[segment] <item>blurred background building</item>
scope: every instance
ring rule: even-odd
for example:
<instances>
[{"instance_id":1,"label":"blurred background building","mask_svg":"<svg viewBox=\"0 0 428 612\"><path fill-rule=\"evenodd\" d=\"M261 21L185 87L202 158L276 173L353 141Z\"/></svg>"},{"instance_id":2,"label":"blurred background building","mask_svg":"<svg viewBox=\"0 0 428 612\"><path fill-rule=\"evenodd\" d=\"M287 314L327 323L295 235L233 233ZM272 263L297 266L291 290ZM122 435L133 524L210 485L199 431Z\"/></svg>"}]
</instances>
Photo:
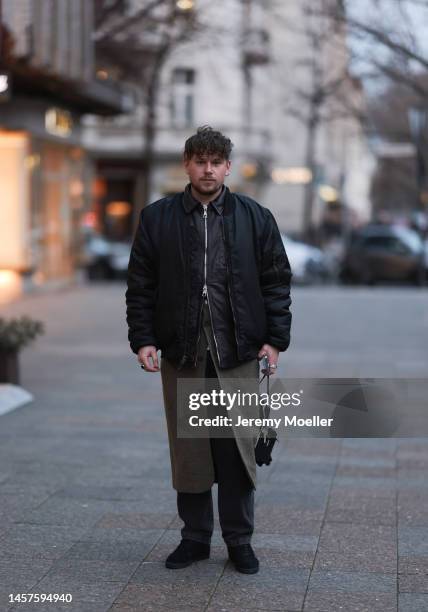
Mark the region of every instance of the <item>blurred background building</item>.
<instances>
[{"instance_id":1,"label":"blurred background building","mask_svg":"<svg viewBox=\"0 0 428 612\"><path fill-rule=\"evenodd\" d=\"M55 284L70 280L80 257L82 217L91 208L93 165L83 143L81 117L88 112L105 115L124 113L132 107L132 98L116 83L96 80L94 71L93 4L85 1L3 0L1 4L1 74L0 129L0 173L1 195L0 218L0 265L2 286L13 292L21 291L24 282L39 284Z\"/></svg>"},{"instance_id":2,"label":"blurred background building","mask_svg":"<svg viewBox=\"0 0 428 612\"><path fill-rule=\"evenodd\" d=\"M149 136L154 140L149 146L152 158L149 178L144 158L148 148L146 123L150 109L143 91L140 105L133 114L104 121L94 117L86 118L85 144L97 161L101 203L98 208L102 217L104 231L111 237L131 238L142 205L174 192L181 191L186 183L186 177L182 165L182 153L185 141L199 126L208 124L223 131L232 139L234 146L232 173L228 184L232 190L242 190L258 196L261 185L268 175L272 161L272 136L269 118L272 100L266 95L270 85L270 49L266 9L259 5L257 15L252 12L252 2L221 0L215 3L204 3L201 21L188 27L191 31L181 44L172 43L172 48L160 65L157 76L155 107L152 111L153 131ZM112 222L108 213L113 202L118 200L128 204L130 223ZM99 45L99 69L109 75L112 69L108 45ZM187 13L199 9L192 3L176 3L185 20ZM125 15L137 11L144 3L135 0L124 7ZM162 34L151 40L152 49L162 45ZM134 83L144 74L144 64ZM129 65L124 70L129 73Z\"/></svg>"},{"instance_id":3,"label":"blurred background building","mask_svg":"<svg viewBox=\"0 0 428 612\"><path fill-rule=\"evenodd\" d=\"M364 106L364 96L360 83L349 75L347 68L348 55L345 30L336 33L333 40L328 26L322 24L322 18L307 14L304 2L262 2L258 0L220 0L216 2L176 2L184 14L198 10L202 20L192 25L191 35L173 49L159 66L153 134L150 187L144 190L148 167L140 161L147 145L145 127L148 109L142 96L140 106L133 115L104 120L94 117L86 120L85 145L97 160L99 184L102 202L99 208L106 232L120 237L131 236L141 205L181 189L186 180L181 161L184 142L200 125L209 124L227 133L234 143L233 170L229 182L232 190L243 191L259 199L274 212L281 229L297 234L308 233L310 226L320 223L324 214L332 216L338 203L351 207L364 220L370 216L369 192L373 159L358 119L350 113L346 116L330 101L340 87L343 97L353 98L355 106ZM111 50L105 42L121 21L112 21L101 33L98 58L99 68L105 75L112 74ZM133 222L123 223L115 233L105 211L118 199L130 204L121 208ZM141 0L122 3L122 16L136 14L145 3ZM324 73L319 76L324 97L319 96L316 70ZM314 32L323 32L321 44L314 41ZM321 115L329 105L331 113L326 122ZM151 45L162 45L160 36L152 38ZM329 82L338 80L330 93L326 93Z\"/></svg>"},{"instance_id":4,"label":"blurred background building","mask_svg":"<svg viewBox=\"0 0 428 612\"><path fill-rule=\"evenodd\" d=\"M398 37L397 30L389 31L383 0L377 3L379 15L362 19L353 2L339 0L160 0L0 0L1 17L0 70L0 285L3 293L38 286L48 287L72 280L80 266L101 262L103 269L93 271L103 277L111 273L111 257L123 273L126 269L129 250L141 208L162 196L182 190L187 180L181 164L184 142L200 125L210 125L229 135L234 144L232 171L227 183L232 190L245 192L272 210L283 234L340 255L351 231L372 219L415 219L422 228L428 201L426 179L426 69L413 72L402 56L424 67L425 57ZM383 45L379 55L368 53L361 40ZM367 87L367 74L376 76L384 89ZM391 60L379 62L386 48ZM367 68L356 70L356 59Z\"/></svg>"},{"instance_id":5,"label":"blurred background building","mask_svg":"<svg viewBox=\"0 0 428 612\"><path fill-rule=\"evenodd\" d=\"M272 143L273 163L269 180L265 185L263 200L274 211L281 229L309 239L313 238L314 232L325 219L334 217L336 210L351 209L362 221L370 218L370 205L369 192L374 160L359 119L365 104L363 88L358 79L350 73L350 54L345 25L334 23L325 17L326 4L325 0L304 1L298 2L273 2L269 14L272 56L269 93L271 109L268 119L273 139Z\"/></svg>"}]
</instances>

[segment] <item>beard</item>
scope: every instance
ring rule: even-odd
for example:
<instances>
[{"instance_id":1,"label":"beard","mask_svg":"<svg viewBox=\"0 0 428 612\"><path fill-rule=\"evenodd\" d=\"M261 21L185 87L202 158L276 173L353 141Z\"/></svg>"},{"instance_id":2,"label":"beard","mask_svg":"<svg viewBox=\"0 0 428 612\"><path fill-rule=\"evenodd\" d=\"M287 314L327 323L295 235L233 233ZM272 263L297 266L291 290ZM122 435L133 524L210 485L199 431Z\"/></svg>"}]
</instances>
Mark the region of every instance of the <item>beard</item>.
<instances>
[{"instance_id":1,"label":"beard","mask_svg":"<svg viewBox=\"0 0 428 612\"><path fill-rule=\"evenodd\" d=\"M206 183L202 182L200 183L196 186L192 184L192 188L193 188L195 192L199 193L202 195L213 195L218 192L221 188L223 184L216 182L218 181L214 181L211 183Z\"/></svg>"}]
</instances>

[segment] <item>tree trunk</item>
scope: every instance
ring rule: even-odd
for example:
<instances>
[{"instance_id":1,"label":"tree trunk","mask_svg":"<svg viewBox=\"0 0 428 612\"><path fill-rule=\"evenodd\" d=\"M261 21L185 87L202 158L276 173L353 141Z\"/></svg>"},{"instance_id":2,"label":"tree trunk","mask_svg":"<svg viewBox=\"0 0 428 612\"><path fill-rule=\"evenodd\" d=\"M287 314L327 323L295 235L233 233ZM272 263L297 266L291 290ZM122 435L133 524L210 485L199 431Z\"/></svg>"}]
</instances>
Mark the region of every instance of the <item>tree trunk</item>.
<instances>
[{"instance_id":1,"label":"tree trunk","mask_svg":"<svg viewBox=\"0 0 428 612\"><path fill-rule=\"evenodd\" d=\"M312 176L310 181L306 183L304 191L304 202L302 226L303 231L303 235L306 241L310 239L310 232L312 221L312 215L315 192L315 180L316 178L315 157L316 133L318 121L313 115L308 124L305 159L305 167L310 170Z\"/></svg>"},{"instance_id":2,"label":"tree trunk","mask_svg":"<svg viewBox=\"0 0 428 612\"><path fill-rule=\"evenodd\" d=\"M155 108L157 95L153 92L149 92L146 107L147 111L143 127L143 156L142 161L143 175L143 185L142 190L143 194L142 201L142 209L150 203L152 183L152 172L153 164L154 144L156 133L155 123L156 121L156 110Z\"/></svg>"},{"instance_id":3,"label":"tree trunk","mask_svg":"<svg viewBox=\"0 0 428 612\"><path fill-rule=\"evenodd\" d=\"M142 165L143 171L142 202L141 207L143 208L150 203L152 184L152 176L154 161L154 147L156 134L157 114L157 108L160 78L160 73L167 56L169 48L162 48L158 53L151 72L150 78L146 92L146 114L143 126L143 142Z\"/></svg>"}]
</instances>

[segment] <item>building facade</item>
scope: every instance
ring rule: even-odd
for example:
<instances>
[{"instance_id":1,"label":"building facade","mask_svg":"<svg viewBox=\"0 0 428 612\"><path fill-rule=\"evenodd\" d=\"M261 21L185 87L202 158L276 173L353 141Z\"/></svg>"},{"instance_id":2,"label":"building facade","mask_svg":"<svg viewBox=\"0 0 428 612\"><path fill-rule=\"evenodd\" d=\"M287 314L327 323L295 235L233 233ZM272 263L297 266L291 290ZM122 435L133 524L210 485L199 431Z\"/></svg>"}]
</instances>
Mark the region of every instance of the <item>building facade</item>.
<instances>
[{"instance_id":1,"label":"building facade","mask_svg":"<svg viewBox=\"0 0 428 612\"><path fill-rule=\"evenodd\" d=\"M147 200L143 202L145 176L142 158L145 146L144 129L147 109L142 104L133 115L100 122L96 117L88 117L85 121L85 145L98 160L101 200L96 203L105 225L109 225L105 211L117 197L127 197L131 207L131 237L142 206L163 196L183 189L187 179L182 166L182 153L185 141L199 126L208 124L226 133L234 143L232 170L229 182L231 189L244 191L257 197L261 185L271 165L271 132L266 126L266 118L269 113L269 98L266 94L270 76L266 68L270 62L269 35L265 25L266 10L260 5L255 13L251 2L236 0L220 0L216 3L199 1L194 9L201 11L201 27L192 35L191 40L176 47L163 64L159 77L159 90L156 105L156 122L150 191ZM128 11L137 10L143 3L136 0L128 4ZM104 68L105 64L100 63L98 68ZM121 224L128 229L129 224Z\"/></svg>"},{"instance_id":2,"label":"building facade","mask_svg":"<svg viewBox=\"0 0 428 612\"><path fill-rule=\"evenodd\" d=\"M340 31L330 42L327 34L321 51L311 46L311 35L325 26L318 17L316 22L304 9L307 1L220 0L215 3L202 0L184 3L199 13L201 25L188 42L179 45L162 65L159 77L159 92L156 107L152 168L149 195L144 189L144 126L146 110L143 103L134 115L103 122L95 118L88 118L84 135L86 146L97 160L102 199L97 205L106 220L105 209L119 197L126 199L130 221L121 226L134 229L141 207L167 194L182 190L187 178L182 167L182 152L185 139L201 125L210 125L229 135L234 143L232 172L227 182L231 189L245 192L257 198L275 214L282 231L300 235L303 231L305 202L308 197L308 180L313 188L311 220L314 225L321 223L326 207L340 200L357 209L362 219L369 216L370 152L357 120L353 118L318 123L314 134L309 129L311 108L307 99L313 94L314 60L328 78L347 71L346 33ZM355 80L348 78L341 85L342 93L355 98ZM144 4L144 0L131 0L127 4L128 15L136 14Z\"/></svg>"},{"instance_id":3,"label":"building facade","mask_svg":"<svg viewBox=\"0 0 428 612\"><path fill-rule=\"evenodd\" d=\"M270 182L265 185L264 198L278 219L278 223L285 232L300 235L305 233L305 222L318 228L330 208L339 204L354 210L362 222L370 217L371 207L369 192L375 162L359 119L364 109L364 94L358 81L349 74L349 57L346 29L338 28L321 14L330 0L287 0L283 2L272 2L272 9L269 13L272 51L272 71L270 92L274 101L268 121L272 134L273 163ZM311 200L311 219L305 219L305 207L307 199Z\"/></svg>"},{"instance_id":4,"label":"building facade","mask_svg":"<svg viewBox=\"0 0 428 612\"><path fill-rule=\"evenodd\" d=\"M132 100L114 84L96 81L94 74L94 50L91 35L93 28L93 3L81 0L3 0L1 17L2 35L0 66L0 179L2 204L0 208L0 293L3 298L20 293L26 287L63 283L71 280L79 262L82 244L82 220L92 201L93 179L93 164L82 142L81 116L87 112L109 115L124 112L132 107Z\"/></svg>"}]
</instances>

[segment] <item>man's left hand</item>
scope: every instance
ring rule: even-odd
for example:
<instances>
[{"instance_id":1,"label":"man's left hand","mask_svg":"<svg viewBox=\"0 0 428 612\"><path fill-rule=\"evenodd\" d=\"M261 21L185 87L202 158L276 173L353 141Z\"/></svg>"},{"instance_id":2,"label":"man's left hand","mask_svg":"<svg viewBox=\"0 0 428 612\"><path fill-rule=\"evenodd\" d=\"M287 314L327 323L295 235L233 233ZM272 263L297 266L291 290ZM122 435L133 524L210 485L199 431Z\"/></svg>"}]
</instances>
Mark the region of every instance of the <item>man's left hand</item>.
<instances>
[{"instance_id":1,"label":"man's left hand","mask_svg":"<svg viewBox=\"0 0 428 612\"><path fill-rule=\"evenodd\" d=\"M258 354L258 360L262 359L265 355L268 357L269 369L269 374L271 375L275 374L277 367L279 356L279 351L274 347L268 344L264 344L261 348Z\"/></svg>"}]
</instances>

